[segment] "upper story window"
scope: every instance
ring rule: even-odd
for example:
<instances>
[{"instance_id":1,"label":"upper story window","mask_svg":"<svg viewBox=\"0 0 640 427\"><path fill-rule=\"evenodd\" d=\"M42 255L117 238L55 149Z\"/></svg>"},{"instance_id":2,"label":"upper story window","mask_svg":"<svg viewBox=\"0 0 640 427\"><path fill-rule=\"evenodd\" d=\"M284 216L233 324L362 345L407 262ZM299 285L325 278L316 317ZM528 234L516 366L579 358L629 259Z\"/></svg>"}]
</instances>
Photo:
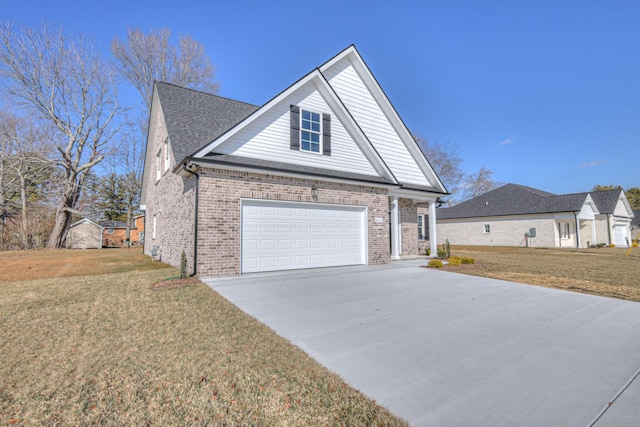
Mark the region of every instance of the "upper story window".
<instances>
[{"instance_id":1,"label":"upper story window","mask_svg":"<svg viewBox=\"0 0 640 427\"><path fill-rule=\"evenodd\" d=\"M158 151L157 155L156 156L156 180L159 181L162 175L162 168L161 164L162 162L161 151Z\"/></svg>"},{"instance_id":2,"label":"upper story window","mask_svg":"<svg viewBox=\"0 0 640 427\"><path fill-rule=\"evenodd\" d=\"M321 125L321 114L312 112L305 110L301 110L301 144L300 149L303 151L307 151L316 153L320 153Z\"/></svg>"},{"instance_id":3,"label":"upper story window","mask_svg":"<svg viewBox=\"0 0 640 427\"><path fill-rule=\"evenodd\" d=\"M302 109L296 105L290 105L290 150L301 151L320 154L324 156L331 156L331 115L326 113L318 113Z\"/></svg>"},{"instance_id":4,"label":"upper story window","mask_svg":"<svg viewBox=\"0 0 640 427\"><path fill-rule=\"evenodd\" d=\"M167 137L164 142L164 171L168 171L170 164L169 145L169 140Z\"/></svg>"}]
</instances>

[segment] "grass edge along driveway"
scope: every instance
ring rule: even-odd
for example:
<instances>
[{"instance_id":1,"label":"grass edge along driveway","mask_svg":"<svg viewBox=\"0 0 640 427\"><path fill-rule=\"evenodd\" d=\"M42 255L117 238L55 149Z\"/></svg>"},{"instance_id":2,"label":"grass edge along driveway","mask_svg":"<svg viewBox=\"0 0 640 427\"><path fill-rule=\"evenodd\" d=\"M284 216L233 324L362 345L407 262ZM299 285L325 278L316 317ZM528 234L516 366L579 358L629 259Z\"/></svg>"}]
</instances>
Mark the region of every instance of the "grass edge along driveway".
<instances>
[{"instance_id":1,"label":"grass edge along driveway","mask_svg":"<svg viewBox=\"0 0 640 427\"><path fill-rule=\"evenodd\" d=\"M0 253L0 423L18 425L46 424L167 425L217 424L222 425L408 425L311 359L305 353L238 309L202 283L153 285L179 272L138 254L139 250L112 250L107 253L103 251L54 251L14 253ZM20 263L32 266L30 275L53 275L52 271L60 272L59 276L16 282ZM61 268L48 268L47 256ZM85 269L100 271L97 275L85 274Z\"/></svg>"},{"instance_id":2,"label":"grass edge along driveway","mask_svg":"<svg viewBox=\"0 0 640 427\"><path fill-rule=\"evenodd\" d=\"M627 248L572 249L469 246L453 246L451 251L453 256L471 257L476 260L476 264L453 267L445 267L445 270L539 286L555 288L640 302L640 248L634 248L630 256L626 256Z\"/></svg>"}]
</instances>

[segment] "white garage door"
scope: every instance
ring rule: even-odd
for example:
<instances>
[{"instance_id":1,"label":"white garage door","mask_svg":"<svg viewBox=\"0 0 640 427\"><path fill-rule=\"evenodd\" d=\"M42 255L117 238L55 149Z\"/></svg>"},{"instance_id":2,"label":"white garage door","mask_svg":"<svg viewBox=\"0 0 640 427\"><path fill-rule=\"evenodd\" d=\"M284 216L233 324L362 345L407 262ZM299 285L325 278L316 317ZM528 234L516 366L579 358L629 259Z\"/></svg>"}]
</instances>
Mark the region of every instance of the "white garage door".
<instances>
[{"instance_id":1,"label":"white garage door","mask_svg":"<svg viewBox=\"0 0 640 427\"><path fill-rule=\"evenodd\" d=\"M366 256L366 235L365 208L305 203L296 203L272 201L242 200L241 250L242 254L241 273L361 264L365 264Z\"/></svg>"},{"instance_id":2,"label":"white garage door","mask_svg":"<svg viewBox=\"0 0 640 427\"><path fill-rule=\"evenodd\" d=\"M616 246L621 247L628 247L628 243L626 239L627 235L627 227L623 225L617 223L614 227L614 242Z\"/></svg>"}]
</instances>

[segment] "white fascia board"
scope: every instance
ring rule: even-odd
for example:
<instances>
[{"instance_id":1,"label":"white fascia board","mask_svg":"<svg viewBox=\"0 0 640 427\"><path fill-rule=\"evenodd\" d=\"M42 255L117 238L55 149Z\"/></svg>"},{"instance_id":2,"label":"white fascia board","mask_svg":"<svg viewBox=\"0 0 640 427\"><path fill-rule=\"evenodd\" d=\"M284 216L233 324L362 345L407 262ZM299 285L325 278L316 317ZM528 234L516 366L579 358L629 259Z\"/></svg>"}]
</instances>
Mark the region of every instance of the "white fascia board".
<instances>
[{"instance_id":1,"label":"white fascia board","mask_svg":"<svg viewBox=\"0 0 640 427\"><path fill-rule=\"evenodd\" d=\"M313 79L317 78L318 70L314 70L296 82L288 88L262 106L242 121L213 141L193 154L192 157L202 157L212 151L217 147L236 134L250 123L252 122L262 115L267 111Z\"/></svg>"},{"instance_id":2,"label":"white fascia board","mask_svg":"<svg viewBox=\"0 0 640 427\"><path fill-rule=\"evenodd\" d=\"M316 89L324 96L328 97L337 111L348 126L349 130L355 135L354 141L360 148L371 163L373 167L380 175L394 182L398 182L389 169L375 150L346 108L333 89L326 80L319 69L315 69L265 104L249 116L215 140L193 154L193 157L202 157L216 148L232 137L249 124L279 103L299 90L305 85L310 83L316 85Z\"/></svg>"},{"instance_id":3,"label":"white fascia board","mask_svg":"<svg viewBox=\"0 0 640 427\"><path fill-rule=\"evenodd\" d=\"M630 205L627 198L626 197L625 192L621 190L620 195L621 193L619 200L622 201L627 211L630 218L632 218L636 216L633 214L633 210Z\"/></svg>"},{"instance_id":4,"label":"white fascia board","mask_svg":"<svg viewBox=\"0 0 640 427\"><path fill-rule=\"evenodd\" d=\"M440 188L443 193L448 193L446 188L435 172L404 123L359 53L353 44L328 61L320 67L320 71L325 71L343 58L348 57L356 70L360 75L363 81L376 101L383 110L392 126L396 131L406 147L429 182L434 182Z\"/></svg>"},{"instance_id":5,"label":"white fascia board","mask_svg":"<svg viewBox=\"0 0 640 427\"><path fill-rule=\"evenodd\" d=\"M426 191L406 189L400 188L395 188L389 191L389 196L397 196L402 198L411 199L417 201L434 202L440 197L444 195L444 194L430 192Z\"/></svg>"},{"instance_id":6,"label":"white fascia board","mask_svg":"<svg viewBox=\"0 0 640 427\"><path fill-rule=\"evenodd\" d=\"M331 100L335 102L336 112L340 114L343 123L347 124L346 128L354 137L354 141L358 146L374 168L381 176L386 178L395 183L398 183L398 181L386 164L373 145L369 140L333 88L322 73L318 72L322 83L318 88L319 92Z\"/></svg>"},{"instance_id":7,"label":"white fascia board","mask_svg":"<svg viewBox=\"0 0 640 427\"><path fill-rule=\"evenodd\" d=\"M147 187L150 179L145 179L145 175L147 174L147 158L149 143L151 139L151 131L156 129L157 124L155 119L156 115L154 112L156 112L158 108L161 108L159 99L155 83L154 83L152 100L151 109L149 116L148 129L147 133L147 137L145 145L145 153L143 159L143 171L140 200L142 204L146 203L147 191Z\"/></svg>"},{"instance_id":8,"label":"white fascia board","mask_svg":"<svg viewBox=\"0 0 640 427\"><path fill-rule=\"evenodd\" d=\"M281 171L277 171L269 169L262 169L258 167L250 167L235 165L222 164L214 162L208 162L206 158L198 159L186 160L184 169L187 176L193 172L185 168L189 165L194 165L198 169L206 168L244 172L258 174L266 174L274 176L288 177L313 181L322 181L339 183L344 184L359 185L371 187L393 189L397 188L397 184L388 184L357 180L358 179L346 179L329 177L292 172Z\"/></svg>"},{"instance_id":9,"label":"white fascia board","mask_svg":"<svg viewBox=\"0 0 640 427\"><path fill-rule=\"evenodd\" d=\"M587 194L586 200L585 201L585 205L587 205L590 207L593 214L593 215L598 214L600 213L597 207L590 194ZM582 209L583 211L584 209L584 205Z\"/></svg>"}]
</instances>

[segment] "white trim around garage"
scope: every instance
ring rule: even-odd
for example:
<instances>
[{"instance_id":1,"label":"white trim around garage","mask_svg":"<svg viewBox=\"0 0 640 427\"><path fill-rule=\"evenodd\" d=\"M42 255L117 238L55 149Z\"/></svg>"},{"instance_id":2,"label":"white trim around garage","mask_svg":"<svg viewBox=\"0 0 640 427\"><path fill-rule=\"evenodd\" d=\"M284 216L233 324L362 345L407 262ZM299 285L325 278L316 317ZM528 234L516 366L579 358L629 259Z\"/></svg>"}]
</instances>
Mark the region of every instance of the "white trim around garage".
<instances>
[{"instance_id":1,"label":"white trim around garage","mask_svg":"<svg viewBox=\"0 0 640 427\"><path fill-rule=\"evenodd\" d=\"M368 210L366 206L356 206L257 199L241 199L240 216L241 228L240 232L241 274L247 273L347 265L368 264Z\"/></svg>"}]
</instances>

